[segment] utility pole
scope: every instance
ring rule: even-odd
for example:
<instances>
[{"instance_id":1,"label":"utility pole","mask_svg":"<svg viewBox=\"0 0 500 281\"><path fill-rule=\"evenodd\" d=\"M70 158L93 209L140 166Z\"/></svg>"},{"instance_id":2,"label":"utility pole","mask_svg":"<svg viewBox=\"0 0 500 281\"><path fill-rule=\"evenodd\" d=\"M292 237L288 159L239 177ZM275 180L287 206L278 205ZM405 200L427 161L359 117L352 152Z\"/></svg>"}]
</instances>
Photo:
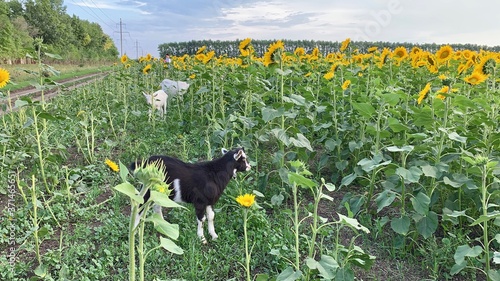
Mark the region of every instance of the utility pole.
<instances>
[{"instance_id":1,"label":"utility pole","mask_svg":"<svg viewBox=\"0 0 500 281\"><path fill-rule=\"evenodd\" d=\"M120 17L120 51L122 57L123 55L123 46L122 31L122 20Z\"/></svg>"},{"instance_id":2,"label":"utility pole","mask_svg":"<svg viewBox=\"0 0 500 281\"><path fill-rule=\"evenodd\" d=\"M139 46L138 40L136 40L136 58L139 58L139 54L138 50Z\"/></svg>"},{"instance_id":3,"label":"utility pole","mask_svg":"<svg viewBox=\"0 0 500 281\"><path fill-rule=\"evenodd\" d=\"M125 25L122 21L121 17L120 19L119 26L120 42L120 56L123 56L123 33L129 33L126 31L124 32L123 30L123 26ZM117 33L117 31L114 31L114 33Z\"/></svg>"}]
</instances>

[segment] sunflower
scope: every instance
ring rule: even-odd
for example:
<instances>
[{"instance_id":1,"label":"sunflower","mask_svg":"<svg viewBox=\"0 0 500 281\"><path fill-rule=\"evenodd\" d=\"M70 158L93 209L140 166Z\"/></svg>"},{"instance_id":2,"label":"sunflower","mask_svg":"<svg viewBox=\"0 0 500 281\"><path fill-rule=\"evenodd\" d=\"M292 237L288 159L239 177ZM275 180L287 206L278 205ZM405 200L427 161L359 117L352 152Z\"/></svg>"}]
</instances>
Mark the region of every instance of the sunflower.
<instances>
[{"instance_id":1,"label":"sunflower","mask_svg":"<svg viewBox=\"0 0 500 281\"><path fill-rule=\"evenodd\" d=\"M320 54L319 48L317 47L315 47L312 52L311 55L313 57L318 58Z\"/></svg>"},{"instance_id":2,"label":"sunflower","mask_svg":"<svg viewBox=\"0 0 500 281\"><path fill-rule=\"evenodd\" d=\"M471 85L477 85L485 81L488 77L488 76L478 71L474 71L471 75L465 78L463 80Z\"/></svg>"},{"instance_id":3,"label":"sunflower","mask_svg":"<svg viewBox=\"0 0 500 281\"><path fill-rule=\"evenodd\" d=\"M275 62L274 58L276 54L281 54L281 50L282 52L284 49L284 45L282 41L280 40L278 40L278 41L270 45L267 52L264 55L264 66L268 66L273 63L275 63Z\"/></svg>"},{"instance_id":4,"label":"sunflower","mask_svg":"<svg viewBox=\"0 0 500 281\"><path fill-rule=\"evenodd\" d=\"M396 61L400 62L406 58L407 56L408 58L408 53L405 47L399 46L401 47L397 47L392 54L392 56Z\"/></svg>"},{"instance_id":5,"label":"sunflower","mask_svg":"<svg viewBox=\"0 0 500 281\"><path fill-rule=\"evenodd\" d=\"M111 170L115 172L119 172L119 167L116 163L109 159L105 159L105 163Z\"/></svg>"},{"instance_id":6,"label":"sunflower","mask_svg":"<svg viewBox=\"0 0 500 281\"><path fill-rule=\"evenodd\" d=\"M446 93L447 95L450 91L450 90L449 86L443 86L442 89L441 89L438 91L437 92L436 98L438 98L442 100L444 100L446 97Z\"/></svg>"},{"instance_id":7,"label":"sunflower","mask_svg":"<svg viewBox=\"0 0 500 281\"><path fill-rule=\"evenodd\" d=\"M424 100L431 88L431 83L427 83L423 90L419 93L419 98L418 96L417 103L420 104Z\"/></svg>"},{"instance_id":8,"label":"sunflower","mask_svg":"<svg viewBox=\"0 0 500 281\"><path fill-rule=\"evenodd\" d=\"M334 71L330 71L326 73L323 77L327 80L331 80L334 76Z\"/></svg>"},{"instance_id":9,"label":"sunflower","mask_svg":"<svg viewBox=\"0 0 500 281\"><path fill-rule=\"evenodd\" d=\"M304 56L306 53L305 49L301 47L297 47L294 52L295 55L300 56Z\"/></svg>"},{"instance_id":10,"label":"sunflower","mask_svg":"<svg viewBox=\"0 0 500 281\"><path fill-rule=\"evenodd\" d=\"M379 58L378 68L382 68L386 61L388 56L390 55L390 50L388 48L384 48Z\"/></svg>"},{"instance_id":11,"label":"sunflower","mask_svg":"<svg viewBox=\"0 0 500 281\"><path fill-rule=\"evenodd\" d=\"M480 58L480 62L474 66L474 71L482 72L480 73L487 75L492 73L490 72L492 72L490 68L496 64L494 55L492 54L486 54Z\"/></svg>"},{"instance_id":12,"label":"sunflower","mask_svg":"<svg viewBox=\"0 0 500 281\"><path fill-rule=\"evenodd\" d=\"M206 46L201 46L203 47L200 47L196 53L196 55L203 53L206 49Z\"/></svg>"},{"instance_id":13,"label":"sunflower","mask_svg":"<svg viewBox=\"0 0 500 281\"><path fill-rule=\"evenodd\" d=\"M350 80L346 80L342 85L341 87L344 91L345 90L350 86L351 82Z\"/></svg>"},{"instance_id":14,"label":"sunflower","mask_svg":"<svg viewBox=\"0 0 500 281\"><path fill-rule=\"evenodd\" d=\"M209 52L204 56L203 63L206 64L215 56L215 51L211 51Z\"/></svg>"},{"instance_id":15,"label":"sunflower","mask_svg":"<svg viewBox=\"0 0 500 281\"><path fill-rule=\"evenodd\" d=\"M421 48L415 46L415 47L412 48L410 52L410 55L415 55L419 54L422 50Z\"/></svg>"},{"instance_id":16,"label":"sunflower","mask_svg":"<svg viewBox=\"0 0 500 281\"><path fill-rule=\"evenodd\" d=\"M236 200L241 206L249 208L250 207L255 203L255 195L253 194L245 194L237 197Z\"/></svg>"},{"instance_id":17,"label":"sunflower","mask_svg":"<svg viewBox=\"0 0 500 281\"><path fill-rule=\"evenodd\" d=\"M247 38L240 42L239 47L240 52L242 56L247 56L251 54L252 46L250 45L251 39L252 38Z\"/></svg>"},{"instance_id":18,"label":"sunflower","mask_svg":"<svg viewBox=\"0 0 500 281\"><path fill-rule=\"evenodd\" d=\"M2 68L0 68L0 88L6 87L5 86L10 80L10 75L8 71Z\"/></svg>"},{"instance_id":19,"label":"sunflower","mask_svg":"<svg viewBox=\"0 0 500 281\"><path fill-rule=\"evenodd\" d=\"M451 59L453 56L453 50L451 46L449 45L444 45L446 46L442 46L436 53L435 56L438 62L440 63L444 63Z\"/></svg>"},{"instance_id":20,"label":"sunflower","mask_svg":"<svg viewBox=\"0 0 500 281\"><path fill-rule=\"evenodd\" d=\"M341 52L345 51L348 47L351 41L351 40L352 39L348 38L346 39L341 43L340 52Z\"/></svg>"},{"instance_id":21,"label":"sunflower","mask_svg":"<svg viewBox=\"0 0 500 281\"><path fill-rule=\"evenodd\" d=\"M143 69L143 71L142 69L143 74L149 74L149 73L151 70L152 66L151 64L147 64Z\"/></svg>"},{"instance_id":22,"label":"sunflower","mask_svg":"<svg viewBox=\"0 0 500 281\"><path fill-rule=\"evenodd\" d=\"M127 55L125 53L121 58L120 60L122 64L123 64L127 63L128 59Z\"/></svg>"},{"instance_id":23,"label":"sunflower","mask_svg":"<svg viewBox=\"0 0 500 281\"><path fill-rule=\"evenodd\" d=\"M152 55L148 53L145 58L146 61L151 61L152 59Z\"/></svg>"},{"instance_id":24,"label":"sunflower","mask_svg":"<svg viewBox=\"0 0 500 281\"><path fill-rule=\"evenodd\" d=\"M368 53L373 53L377 51L378 49L378 47L374 46L367 49Z\"/></svg>"}]
</instances>

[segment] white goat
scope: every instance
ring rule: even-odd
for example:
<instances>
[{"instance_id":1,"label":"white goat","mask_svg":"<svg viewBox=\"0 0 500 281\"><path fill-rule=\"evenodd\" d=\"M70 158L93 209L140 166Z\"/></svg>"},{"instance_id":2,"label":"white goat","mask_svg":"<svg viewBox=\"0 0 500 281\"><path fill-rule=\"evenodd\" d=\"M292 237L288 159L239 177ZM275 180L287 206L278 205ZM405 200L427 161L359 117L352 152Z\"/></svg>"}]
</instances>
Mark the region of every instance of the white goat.
<instances>
[{"instance_id":1,"label":"white goat","mask_svg":"<svg viewBox=\"0 0 500 281\"><path fill-rule=\"evenodd\" d=\"M164 92L171 97L173 97L177 95L181 95L185 92L186 92L190 85L186 82L182 81L176 81L168 79L164 79L160 84L161 87Z\"/></svg>"},{"instance_id":2,"label":"white goat","mask_svg":"<svg viewBox=\"0 0 500 281\"><path fill-rule=\"evenodd\" d=\"M145 97L148 104L151 105L153 102L153 105L156 109L160 111L162 116L166 113L167 102L168 94L162 90L159 90L151 94L146 94L148 93L142 92Z\"/></svg>"}]
</instances>

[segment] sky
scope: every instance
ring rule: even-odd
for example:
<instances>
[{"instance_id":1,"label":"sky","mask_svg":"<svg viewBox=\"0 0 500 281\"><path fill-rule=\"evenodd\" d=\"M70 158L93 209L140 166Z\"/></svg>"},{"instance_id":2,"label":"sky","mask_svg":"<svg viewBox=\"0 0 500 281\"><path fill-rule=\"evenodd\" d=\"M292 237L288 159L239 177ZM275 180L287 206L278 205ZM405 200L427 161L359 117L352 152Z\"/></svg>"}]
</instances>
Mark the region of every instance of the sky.
<instances>
[{"instance_id":1,"label":"sky","mask_svg":"<svg viewBox=\"0 0 500 281\"><path fill-rule=\"evenodd\" d=\"M458 43L467 43L490 46L500 46L500 22L497 17L500 6L500 1L496 0L471 1L467 0L352 0L198 0L64 0L67 13L100 25L105 33L113 39L120 54L126 54L133 59L148 54L159 57L158 45L171 42L184 42L194 40L242 40L246 38L276 40L282 39L303 40L341 41L347 38L356 41L376 41L447 44Z\"/></svg>"}]
</instances>

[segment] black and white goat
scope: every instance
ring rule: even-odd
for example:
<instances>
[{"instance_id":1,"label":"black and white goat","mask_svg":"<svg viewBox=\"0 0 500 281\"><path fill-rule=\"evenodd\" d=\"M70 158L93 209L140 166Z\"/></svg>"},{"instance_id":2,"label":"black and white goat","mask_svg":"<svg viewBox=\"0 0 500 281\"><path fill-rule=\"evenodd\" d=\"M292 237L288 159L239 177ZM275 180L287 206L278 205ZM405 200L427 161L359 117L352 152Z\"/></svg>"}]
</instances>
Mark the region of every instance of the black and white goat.
<instances>
[{"instance_id":1,"label":"black and white goat","mask_svg":"<svg viewBox=\"0 0 500 281\"><path fill-rule=\"evenodd\" d=\"M204 236L203 225L204 220L208 219L208 230L213 240L218 238L214 226L214 214L213 207L220 197L228 184L231 178L235 177L237 172L249 171L251 167L247 161L247 157L243 148L238 148L230 151L222 150L223 156L217 159L210 161L195 163L186 163L178 159L166 156L152 156L143 163L131 163L131 171L134 171L138 165L144 165L158 160L162 162L166 169L166 183L170 184L172 191L169 197L176 202L192 203L195 209L198 225L197 230L197 234L204 244L206 240ZM161 206L154 206L153 210L161 215ZM135 219L135 225L138 225L142 212ZM146 203L150 196L148 191L143 198Z\"/></svg>"}]
</instances>

